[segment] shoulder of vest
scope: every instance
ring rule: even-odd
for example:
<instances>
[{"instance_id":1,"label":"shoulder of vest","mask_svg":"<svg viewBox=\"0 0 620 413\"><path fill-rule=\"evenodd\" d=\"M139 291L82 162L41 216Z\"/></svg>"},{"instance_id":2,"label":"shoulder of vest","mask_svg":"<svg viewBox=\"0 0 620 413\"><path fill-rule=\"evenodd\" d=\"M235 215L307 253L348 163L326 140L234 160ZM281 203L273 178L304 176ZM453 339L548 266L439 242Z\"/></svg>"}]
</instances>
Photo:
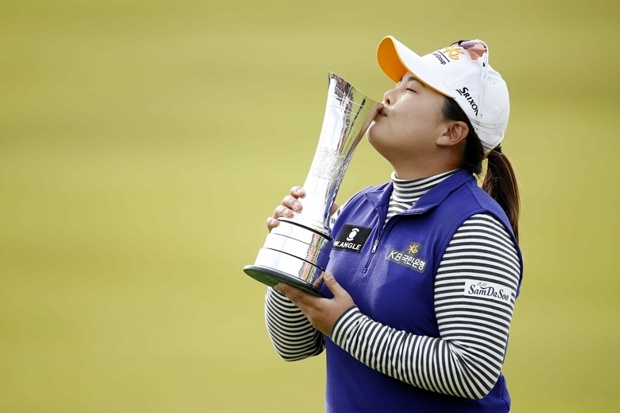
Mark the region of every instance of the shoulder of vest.
<instances>
[{"instance_id":1,"label":"shoulder of vest","mask_svg":"<svg viewBox=\"0 0 620 413\"><path fill-rule=\"evenodd\" d=\"M358 201L363 200L367 198L371 200L376 200L382 197L385 193L385 191L390 189L392 185L389 181L381 185L369 186L354 194L353 196L346 201L345 205L352 205Z\"/></svg>"}]
</instances>

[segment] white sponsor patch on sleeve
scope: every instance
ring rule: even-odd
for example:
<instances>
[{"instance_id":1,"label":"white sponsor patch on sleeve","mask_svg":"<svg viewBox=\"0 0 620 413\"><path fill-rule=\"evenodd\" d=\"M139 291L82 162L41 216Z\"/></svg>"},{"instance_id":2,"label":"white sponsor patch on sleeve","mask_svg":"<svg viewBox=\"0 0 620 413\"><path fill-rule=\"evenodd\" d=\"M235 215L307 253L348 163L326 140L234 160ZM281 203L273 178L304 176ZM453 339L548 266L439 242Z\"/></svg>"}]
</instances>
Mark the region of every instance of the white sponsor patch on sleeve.
<instances>
[{"instance_id":1,"label":"white sponsor patch on sleeve","mask_svg":"<svg viewBox=\"0 0 620 413\"><path fill-rule=\"evenodd\" d=\"M470 297L476 297L490 299L501 302L510 303L512 299L514 299L515 294L514 290L508 287L495 283L472 280L468 280L465 282L464 295Z\"/></svg>"}]
</instances>

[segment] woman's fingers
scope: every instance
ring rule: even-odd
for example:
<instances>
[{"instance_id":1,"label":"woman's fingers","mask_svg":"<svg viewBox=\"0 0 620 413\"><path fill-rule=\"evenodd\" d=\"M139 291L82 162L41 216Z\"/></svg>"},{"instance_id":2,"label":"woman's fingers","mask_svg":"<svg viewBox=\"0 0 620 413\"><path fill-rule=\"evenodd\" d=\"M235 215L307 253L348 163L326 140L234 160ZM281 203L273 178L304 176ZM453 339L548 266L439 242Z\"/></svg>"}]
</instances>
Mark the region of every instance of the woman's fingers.
<instances>
[{"instance_id":1,"label":"woman's fingers","mask_svg":"<svg viewBox=\"0 0 620 413\"><path fill-rule=\"evenodd\" d=\"M293 218L296 213L300 213L303 207L301 203L298 199L305 197L305 192L303 188L299 186L293 186L291 189L290 194L284 197L281 202L274 210L272 216L268 217L266 221L267 227L269 231L278 226L280 218Z\"/></svg>"},{"instance_id":2,"label":"woman's fingers","mask_svg":"<svg viewBox=\"0 0 620 413\"><path fill-rule=\"evenodd\" d=\"M305 197L306 194L304 188L300 186L293 186L291 189L290 194L296 197L297 198L301 198Z\"/></svg>"},{"instance_id":3,"label":"woman's fingers","mask_svg":"<svg viewBox=\"0 0 620 413\"><path fill-rule=\"evenodd\" d=\"M281 211L288 216L290 210L298 213L300 213L302 209L302 205L300 201L296 198L290 195L286 195L283 199L281 204L280 207L284 206L287 209ZM277 207L276 210L278 209Z\"/></svg>"}]
</instances>

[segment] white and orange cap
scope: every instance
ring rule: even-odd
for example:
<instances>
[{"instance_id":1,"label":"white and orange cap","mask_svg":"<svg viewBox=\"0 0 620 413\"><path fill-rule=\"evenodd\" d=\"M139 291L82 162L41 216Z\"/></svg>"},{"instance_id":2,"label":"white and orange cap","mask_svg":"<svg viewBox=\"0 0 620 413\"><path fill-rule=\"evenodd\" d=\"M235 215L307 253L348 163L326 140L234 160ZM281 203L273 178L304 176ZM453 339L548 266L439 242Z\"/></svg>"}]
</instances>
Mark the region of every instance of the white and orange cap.
<instances>
[{"instance_id":1,"label":"white and orange cap","mask_svg":"<svg viewBox=\"0 0 620 413\"><path fill-rule=\"evenodd\" d=\"M421 57L390 35L380 41L377 52L378 63L386 75L395 82L399 82L407 72L411 72L419 81L446 96L455 99L467 115L483 145L486 154L502 142L507 125L510 111L509 96L506 84L498 72L492 69L488 62L489 54L487 45L482 40L465 40L456 42L449 46L435 51Z\"/></svg>"}]
</instances>

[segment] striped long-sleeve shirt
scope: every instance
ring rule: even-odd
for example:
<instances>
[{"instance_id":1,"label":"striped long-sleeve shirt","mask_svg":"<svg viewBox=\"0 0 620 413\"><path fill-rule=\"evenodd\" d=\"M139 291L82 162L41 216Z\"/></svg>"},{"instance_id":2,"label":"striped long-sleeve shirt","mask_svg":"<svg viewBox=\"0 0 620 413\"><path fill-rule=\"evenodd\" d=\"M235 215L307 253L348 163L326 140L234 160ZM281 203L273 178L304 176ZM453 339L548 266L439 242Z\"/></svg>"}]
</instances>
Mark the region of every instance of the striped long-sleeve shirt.
<instances>
[{"instance_id":1,"label":"striped long-sleeve shirt","mask_svg":"<svg viewBox=\"0 0 620 413\"><path fill-rule=\"evenodd\" d=\"M419 336L378 323L361 313L357 307L348 310L337 322L333 329L331 339L339 346L366 365L391 377L424 389L445 394L474 399L484 397L493 387L502 368L514 306L514 298L507 302L490 300L483 305L478 301L464 299L463 295L466 279L499 284L516 291L519 283L520 267L518 256L510 237L500 222L490 215L478 214L467 219L456 232L448 246L439 265L434 284L434 302L440 337ZM295 305L270 287L266 295L265 310L266 322L273 345L283 359L293 361L319 354L324 350L324 339ZM452 173L448 173L429 178L411 181L402 181L393 176L394 187L386 221L409 208L425 193Z\"/></svg>"}]
</instances>

